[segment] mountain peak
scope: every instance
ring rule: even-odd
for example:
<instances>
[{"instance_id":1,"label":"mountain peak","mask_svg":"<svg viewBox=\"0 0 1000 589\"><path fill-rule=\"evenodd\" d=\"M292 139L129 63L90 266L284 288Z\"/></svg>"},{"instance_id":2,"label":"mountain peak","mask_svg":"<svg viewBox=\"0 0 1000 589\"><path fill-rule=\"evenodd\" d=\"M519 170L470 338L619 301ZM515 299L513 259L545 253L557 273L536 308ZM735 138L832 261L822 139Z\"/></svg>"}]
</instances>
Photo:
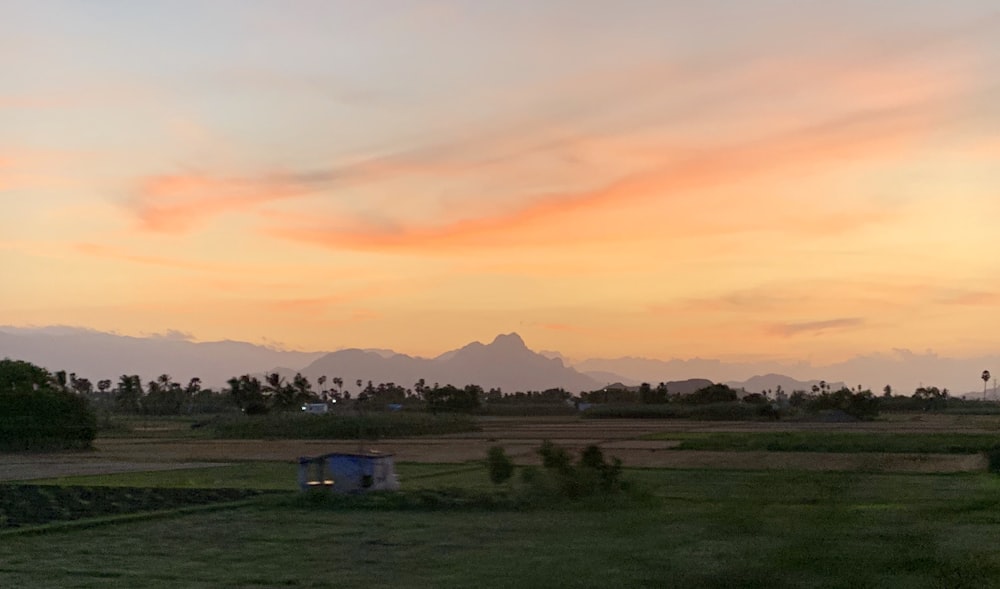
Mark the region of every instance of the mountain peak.
<instances>
[{"instance_id":1,"label":"mountain peak","mask_svg":"<svg viewBox=\"0 0 1000 589\"><path fill-rule=\"evenodd\" d=\"M513 332L508 334L501 334L496 336L490 346L509 348L521 348L528 349L524 341L519 334Z\"/></svg>"}]
</instances>

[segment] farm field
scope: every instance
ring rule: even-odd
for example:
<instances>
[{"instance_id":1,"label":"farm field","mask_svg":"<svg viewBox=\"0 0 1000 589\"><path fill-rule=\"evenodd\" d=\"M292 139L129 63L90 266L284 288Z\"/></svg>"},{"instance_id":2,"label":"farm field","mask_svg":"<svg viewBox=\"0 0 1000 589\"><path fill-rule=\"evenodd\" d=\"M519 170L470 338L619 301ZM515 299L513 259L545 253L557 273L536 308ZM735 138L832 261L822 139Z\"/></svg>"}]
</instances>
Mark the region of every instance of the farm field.
<instances>
[{"instance_id":1,"label":"farm field","mask_svg":"<svg viewBox=\"0 0 1000 589\"><path fill-rule=\"evenodd\" d=\"M627 475L653 492L655 501L628 507L572 507L524 512L497 510L433 511L328 510L271 498L233 510L196 513L82 529L52 530L45 534L9 537L0 542L0 581L4 586L99 587L111 584L134 587L262 587L285 586L324 587L522 587L687 586L714 587L992 587L1000 581L1000 552L992 541L1000 531L1000 480L988 474L933 475L676 470L633 470ZM481 480L442 471L436 485L483 484Z\"/></svg>"},{"instance_id":2,"label":"farm field","mask_svg":"<svg viewBox=\"0 0 1000 589\"><path fill-rule=\"evenodd\" d=\"M224 510L166 511L154 518L114 519L85 526L52 526L42 533L0 532L0 585L44 587L289 587L608 587L696 586L704 587L1000 587L1000 476L988 472L982 450L1000 438L1000 418L917 415L850 424L710 422L500 418L482 419L482 432L366 443L397 455L397 470L406 492L460 489L476 493L494 491L482 462L488 447L502 444L520 467L539 463L535 450L544 438L576 451L593 442L626 464L625 477L640 490L641 501L519 510L500 507L450 509L330 508L301 501L295 491L296 457L336 450L358 450L358 441L212 440L191 432L184 420L99 439L90 453L0 455L0 479L58 488L244 489L275 492Z\"/></svg>"},{"instance_id":3,"label":"farm field","mask_svg":"<svg viewBox=\"0 0 1000 589\"><path fill-rule=\"evenodd\" d=\"M130 435L120 433L96 439L94 451L45 454L0 454L0 480L22 480L138 470L183 469L248 461L295 462L298 457L337 451L356 451L362 445L394 454L398 462L433 463L460 463L482 460L490 446L501 444L517 464L534 464L539 460L534 451L544 438L576 451L590 444L597 444L630 466L652 468L707 468L888 471L893 472L964 472L984 470L986 463L980 451L991 446L992 435L1000 442L1000 416L896 415L883 421L834 424L803 422L713 422L678 420L583 420L573 417L525 418L483 418L478 432L367 442L332 440L210 440L202 430L191 430L192 419L135 420Z\"/></svg>"}]
</instances>

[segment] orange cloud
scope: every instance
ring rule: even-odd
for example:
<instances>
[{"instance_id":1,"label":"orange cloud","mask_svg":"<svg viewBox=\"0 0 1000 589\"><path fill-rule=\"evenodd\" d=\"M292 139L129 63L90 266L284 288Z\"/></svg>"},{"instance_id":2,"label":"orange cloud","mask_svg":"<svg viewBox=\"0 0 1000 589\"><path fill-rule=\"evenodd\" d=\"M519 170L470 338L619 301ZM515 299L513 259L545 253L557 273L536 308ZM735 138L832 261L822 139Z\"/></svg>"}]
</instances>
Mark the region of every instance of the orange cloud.
<instances>
[{"instance_id":1,"label":"orange cloud","mask_svg":"<svg viewBox=\"0 0 1000 589\"><path fill-rule=\"evenodd\" d=\"M325 226L269 227L268 234L282 238L334 248L382 250L418 248L431 250L518 242L513 232L529 225L572 213L614 206L623 202L654 198L678 200L690 191L801 170L841 166L848 162L896 155L933 128L932 117L916 108L862 112L749 143L690 153L687 157L672 159L645 171L627 175L591 191L541 194L526 206L504 214L461 220L443 225L366 224L360 220L329 219ZM846 213L825 223L823 227L833 230L843 230L868 217L880 218L882 213L869 214Z\"/></svg>"},{"instance_id":2,"label":"orange cloud","mask_svg":"<svg viewBox=\"0 0 1000 589\"><path fill-rule=\"evenodd\" d=\"M241 210L249 206L277 200L301 196L312 190L311 182L305 177L296 178L286 175L273 175L259 179L221 178L198 174L156 176L144 179L132 204L144 228L149 230L165 232L176 232L188 230L203 218L225 212Z\"/></svg>"},{"instance_id":3,"label":"orange cloud","mask_svg":"<svg viewBox=\"0 0 1000 589\"><path fill-rule=\"evenodd\" d=\"M373 250L404 248L437 249L516 242L508 233L578 211L586 211L639 197L670 195L812 165L830 166L898 151L933 125L934 108L959 91L960 80L945 68L924 68L912 59L933 44L950 42L962 29L920 36L896 44L896 50L883 56L867 45L848 56L835 59L813 57L759 60L739 67L720 63L656 64L552 83L546 98L527 115L444 133L444 140L303 174L277 172L244 177L201 174L151 176L141 182L132 205L144 229L166 232L188 231L203 219L228 212L253 212L267 216L269 235L334 248ZM582 150L586 155L580 168L588 173L610 160L659 158L656 164L641 172L621 174L621 164L601 177L619 176L599 188L529 195L508 190L497 213L482 213L482 198L464 197L475 209L448 223L422 223L392 218L374 222L363 213L334 215L324 220L309 212L263 211L260 205L344 189L362 183L431 175L437 178L478 172L495 176L499 182L478 178L479 184L500 185L521 172L516 166L535 154L563 160ZM662 125L672 121L640 114L656 100L671 105L666 116L683 117L678 123L715 126L732 115L740 129L798 126L798 130L753 142L721 144L716 137L703 138L698 147L632 146L620 137L659 128L660 144L666 136L677 142ZM853 115L835 117L815 127L801 126L802 112L772 107L800 91L808 80L808 93L826 101L829 109L855 109ZM605 116L625 103L636 111L620 117ZM427 198L412 187L397 200ZM746 104L757 105L760 113L749 117L744 113ZM298 222L281 222L277 214L306 218ZM539 230L533 239L557 239ZM352 211L366 206L355 202ZM841 227L850 228L850 218Z\"/></svg>"}]
</instances>

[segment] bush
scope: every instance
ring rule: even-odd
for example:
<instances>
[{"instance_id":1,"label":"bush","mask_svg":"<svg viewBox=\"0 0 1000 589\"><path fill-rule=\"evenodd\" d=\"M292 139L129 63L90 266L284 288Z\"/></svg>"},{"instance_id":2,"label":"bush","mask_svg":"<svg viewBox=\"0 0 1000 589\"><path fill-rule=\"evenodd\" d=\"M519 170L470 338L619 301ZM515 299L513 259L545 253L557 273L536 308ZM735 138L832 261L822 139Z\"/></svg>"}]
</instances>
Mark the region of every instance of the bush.
<instances>
[{"instance_id":1,"label":"bush","mask_svg":"<svg viewBox=\"0 0 1000 589\"><path fill-rule=\"evenodd\" d=\"M374 413L363 415L339 415L335 414L315 415L296 413L274 414L259 416L240 416L220 420L213 426L216 437L230 439L377 439L470 432L479 430L479 426L473 418L460 415L433 416L428 414L399 412L401 413Z\"/></svg>"},{"instance_id":2,"label":"bush","mask_svg":"<svg viewBox=\"0 0 1000 589\"><path fill-rule=\"evenodd\" d=\"M0 362L0 450L44 450L88 448L97 435L97 419L86 398L57 388L46 370L26 362L5 359Z\"/></svg>"},{"instance_id":3,"label":"bush","mask_svg":"<svg viewBox=\"0 0 1000 589\"><path fill-rule=\"evenodd\" d=\"M562 499L577 500L589 497L610 495L624 490L625 486L620 479L622 471L621 461L614 457L610 463L606 461L601 450L595 445L588 446L582 453L577 463L573 464L571 455L564 449L546 440L538 450L543 462L543 470L529 468L522 471L522 481L527 487L526 492L536 502L558 501Z\"/></svg>"},{"instance_id":4,"label":"bush","mask_svg":"<svg viewBox=\"0 0 1000 589\"><path fill-rule=\"evenodd\" d=\"M991 449L986 452L988 463L988 471L992 473L1000 474L1000 446Z\"/></svg>"},{"instance_id":5,"label":"bush","mask_svg":"<svg viewBox=\"0 0 1000 589\"><path fill-rule=\"evenodd\" d=\"M489 449L487 459L487 463L490 479L494 484L500 484L505 482L511 478L514 470L514 465L501 446L494 446Z\"/></svg>"}]
</instances>

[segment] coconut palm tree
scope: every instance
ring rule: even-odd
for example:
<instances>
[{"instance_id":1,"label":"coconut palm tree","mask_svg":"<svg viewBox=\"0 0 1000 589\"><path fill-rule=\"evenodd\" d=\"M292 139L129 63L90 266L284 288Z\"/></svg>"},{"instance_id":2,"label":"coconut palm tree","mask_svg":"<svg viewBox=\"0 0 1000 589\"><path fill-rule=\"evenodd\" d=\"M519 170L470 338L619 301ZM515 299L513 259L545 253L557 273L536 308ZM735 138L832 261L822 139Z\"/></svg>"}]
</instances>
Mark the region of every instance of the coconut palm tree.
<instances>
[{"instance_id":1,"label":"coconut palm tree","mask_svg":"<svg viewBox=\"0 0 1000 589\"><path fill-rule=\"evenodd\" d=\"M296 405L303 403L307 403L315 399L315 395L312 389L310 381L300 373L296 373L290 386L294 394L293 398Z\"/></svg>"},{"instance_id":2,"label":"coconut palm tree","mask_svg":"<svg viewBox=\"0 0 1000 589\"><path fill-rule=\"evenodd\" d=\"M138 375L120 375L119 382L115 394L115 404L119 411L130 413L136 413L139 411L140 401L143 393L141 380Z\"/></svg>"},{"instance_id":3,"label":"coconut palm tree","mask_svg":"<svg viewBox=\"0 0 1000 589\"><path fill-rule=\"evenodd\" d=\"M984 382L984 392L983 399L986 400L988 382L991 378L991 374L989 370L984 370L981 377Z\"/></svg>"}]
</instances>

